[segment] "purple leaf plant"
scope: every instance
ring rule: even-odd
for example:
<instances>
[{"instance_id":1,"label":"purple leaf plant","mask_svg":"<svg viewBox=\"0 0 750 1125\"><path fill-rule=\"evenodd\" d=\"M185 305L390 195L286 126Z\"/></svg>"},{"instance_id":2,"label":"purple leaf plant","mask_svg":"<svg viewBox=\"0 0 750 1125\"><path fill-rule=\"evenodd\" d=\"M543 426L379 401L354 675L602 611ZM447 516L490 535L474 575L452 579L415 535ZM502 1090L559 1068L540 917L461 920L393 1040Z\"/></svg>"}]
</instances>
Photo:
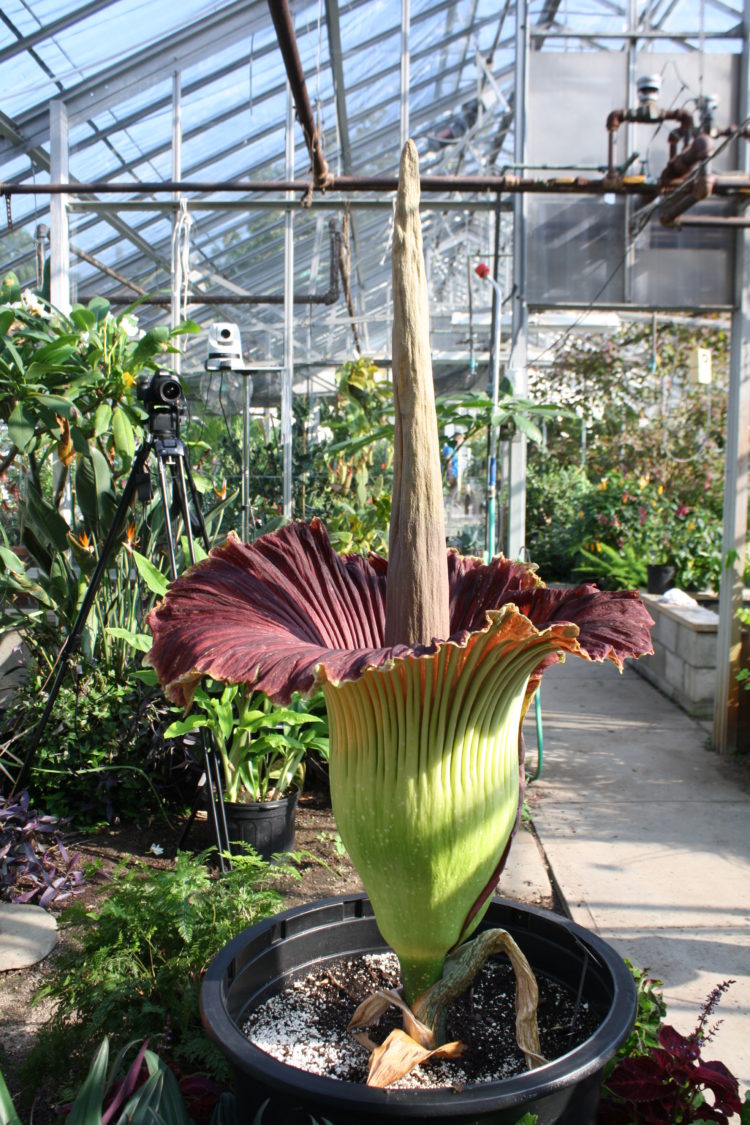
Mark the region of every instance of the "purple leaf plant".
<instances>
[{"instance_id":1,"label":"purple leaf plant","mask_svg":"<svg viewBox=\"0 0 750 1125\"><path fill-rule=\"evenodd\" d=\"M82 858L79 853L72 853L66 848L61 830L66 821L37 812L31 805L28 790L13 798L0 797L0 899L18 903L36 902L44 908L82 893L85 881Z\"/></svg>"},{"instance_id":2,"label":"purple leaf plant","mask_svg":"<svg viewBox=\"0 0 750 1125\"><path fill-rule=\"evenodd\" d=\"M598 1125L663 1125L667 1122L694 1123L716 1122L720 1125L728 1125L732 1116L742 1111L738 1081L723 1062L702 1059L703 1046L712 1039L718 1026L708 1029L707 1021L721 996L735 981L724 981L713 989L703 1004L696 1028L686 1037L669 1024L662 1025L658 1033L658 1045L646 1053L621 1059L605 1084L605 1095L599 1110Z\"/></svg>"}]
</instances>

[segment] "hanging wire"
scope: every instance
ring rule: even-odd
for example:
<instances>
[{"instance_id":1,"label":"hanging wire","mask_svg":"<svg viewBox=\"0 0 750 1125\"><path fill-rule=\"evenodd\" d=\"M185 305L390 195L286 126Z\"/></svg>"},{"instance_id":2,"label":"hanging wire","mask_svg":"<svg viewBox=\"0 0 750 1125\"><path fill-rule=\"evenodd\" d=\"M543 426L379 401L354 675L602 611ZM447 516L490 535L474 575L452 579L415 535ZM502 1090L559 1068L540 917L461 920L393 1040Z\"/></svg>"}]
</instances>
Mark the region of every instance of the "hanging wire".
<instances>
[{"instance_id":1,"label":"hanging wire","mask_svg":"<svg viewBox=\"0 0 750 1125\"><path fill-rule=\"evenodd\" d=\"M190 276L189 256L190 252L190 232L193 220L188 211L187 200L182 197L179 202L179 207L172 234L171 253L172 274L177 280L177 287L179 296L178 305L178 317L183 320L187 318Z\"/></svg>"}]
</instances>

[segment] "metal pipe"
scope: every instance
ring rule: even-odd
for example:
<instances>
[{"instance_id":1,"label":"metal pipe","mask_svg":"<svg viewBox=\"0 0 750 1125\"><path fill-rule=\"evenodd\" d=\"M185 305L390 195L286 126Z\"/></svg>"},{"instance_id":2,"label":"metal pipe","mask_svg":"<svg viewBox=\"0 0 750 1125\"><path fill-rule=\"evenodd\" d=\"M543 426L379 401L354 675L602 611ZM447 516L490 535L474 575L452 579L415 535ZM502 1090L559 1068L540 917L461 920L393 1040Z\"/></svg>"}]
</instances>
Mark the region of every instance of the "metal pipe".
<instances>
[{"instance_id":1,"label":"metal pipe","mask_svg":"<svg viewBox=\"0 0 750 1125\"><path fill-rule=\"evenodd\" d=\"M735 229L750 228L750 218L738 216L686 216L676 218L672 224L675 228L686 227L697 227Z\"/></svg>"},{"instance_id":2,"label":"metal pipe","mask_svg":"<svg viewBox=\"0 0 750 1125\"><path fill-rule=\"evenodd\" d=\"M409 98L410 76L410 52L409 45L410 23L410 7L409 0L401 0L401 40L400 63L400 147L403 148L409 138Z\"/></svg>"},{"instance_id":3,"label":"metal pipe","mask_svg":"<svg viewBox=\"0 0 750 1125\"><path fill-rule=\"evenodd\" d=\"M297 44L293 19L287 0L269 0L269 7L286 71L298 119L302 128L312 163L315 186L323 190L329 187L332 177L323 153L321 141L316 127Z\"/></svg>"},{"instance_id":4,"label":"metal pipe","mask_svg":"<svg viewBox=\"0 0 750 1125\"><path fill-rule=\"evenodd\" d=\"M608 135L608 151L607 180L616 179L617 175L615 167L615 149L617 132L623 123L642 124L658 126L664 122L675 120L680 122L679 134L688 133L693 127L692 115L688 112L683 110L671 110L652 112L648 107L640 106L636 108L622 108L611 111L606 120L606 127Z\"/></svg>"},{"instance_id":5,"label":"metal pipe","mask_svg":"<svg viewBox=\"0 0 750 1125\"><path fill-rule=\"evenodd\" d=\"M293 296L293 304L324 305L332 305L337 302L340 294L339 283L339 251L341 239L340 232L336 229L335 220L330 220L329 225L331 239L330 246L329 289L321 294L297 293ZM228 305L283 304L285 299L284 294L205 294L198 292L188 294L187 303L194 305ZM71 247L74 253L141 295L148 292L139 287L92 256ZM165 296L147 295L138 304L171 307L171 298ZM114 305L127 305L133 303L133 296L126 294L108 294L107 299ZM91 298L81 295L79 299L85 301Z\"/></svg>"},{"instance_id":6,"label":"metal pipe","mask_svg":"<svg viewBox=\"0 0 750 1125\"><path fill-rule=\"evenodd\" d=\"M181 293L183 286L181 245L181 214L177 210L172 219L171 321L171 327L176 329L181 319ZM172 104L172 135L171 146L172 168L172 179L178 183L182 177L182 126L181 73L179 69L173 73ZM172 368L178 376L181 372L181 363L182 353L179 346L171 355ZM180 192L175 192L172 201L179 205L181 196Z\"/></svg>"},{"instance_id":7,"label":"metal pipe","mask_svg":"<svg viewBox=\"0 0 750 1125\"><path fill-rule=\"evenodd\" d=\"M521 178L513 175L493 176L425 176L421 178L421 192L426 193L457 192L522 194L526 193L599 195L608 194L655 196L661 191L657 182L650 182L639 176L617 178L614 182L606 178L592 179L576 176L541 179ZM107 181L83 183L72 182L43 184L0 182L0 195L68 195L72 197L93 194L170 194L176 191L187 193L266 193L309 192L310 181L293 180L216 181L181 181L125 182ZM351 192L396 192L398 184L397 177L371 177L339 176L332 178L328 191ZM714 195L750 194L750 177L716 176ZM124 210L131 201L124 201Z\"/></svg>"},{"instance_id":8,"label":"metal pipe","mask_svg":"<svg viewBox=\"0 0 750 1125\"><path fill-rule=\"evenodd\" d=\"M696 204L706 199L712 192L712 178L702 172L698 177L690 181L670 194L668 205L664 207L659 217L660 225L668 227L679 220L679 216Z\"/></svg>"},{"instance_id":9,"label":"metal pipe","mask_svg":"<svg viewBox=\"0 0 750 1125\"><path fill-rule=\"evenodd\" d=\"M290 208L284 215L284 239L283 364L281 382L280 413L282 464L282 511L285 519L291 519L293 514L292 443L294 359L294 319L293 308L294 262L294 217ZM292 94L291 83L287 89L286 143L286 174L291 179L294 174L294 156Z\"/></svg>"},{"instance_id":10,"label":"metal pipe","mask_svg":"<svg viewBox=\"0 0 750 1125\"><path fill-rule=\"evenodd\" d=\"M688 147L679 152L674 154L665 167L660 178L661 188L666 189L685 176L697 165L710 160L714 150L713 140L705 133L699 133Z\"/></svg>"},{"instance_id":11,"label":"metal pipe","mask_svg":"<svg viewBox=\"0 0 750 1125\"><path fill-rule=\"evenodd\" d=\"M497 543L496 520L497 492L497 460L498 428L495 418L498 410L500 375L500 357L502 302L502 290L497 281L492 277L488 266L482 262L474 269L478 276L488 282L493 288L495 295L495 304L493 310L492 338L491 345L491 407L488 431L487 480L486 552L487 561L491 561L496 552Z\"/></svg>"}]
</instances>

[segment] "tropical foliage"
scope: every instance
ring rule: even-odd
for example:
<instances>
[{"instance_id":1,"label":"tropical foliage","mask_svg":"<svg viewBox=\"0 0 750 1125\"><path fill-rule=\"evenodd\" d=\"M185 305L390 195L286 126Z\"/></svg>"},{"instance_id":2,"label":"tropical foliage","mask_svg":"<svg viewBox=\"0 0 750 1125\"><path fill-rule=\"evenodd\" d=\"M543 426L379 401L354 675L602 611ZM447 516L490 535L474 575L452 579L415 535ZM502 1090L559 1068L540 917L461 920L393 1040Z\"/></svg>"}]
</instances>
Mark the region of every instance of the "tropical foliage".
<instances>
[{"instance_id":1,"label":"tropical foliage","mask_svg":"<svg viewBox=\"0 0 750 1125\"><path fill-rule=\"evenodd\" d=\"M220 877L212 876L205 865L209 853L194 857L180 852L173 867L155 871L142 864L115 873L112 890L97 909L74 906L63 915L63 925L76 936L51 967L41 994L57 1000L54 1017L44 1028L26 1067L29 1075L52 1069L59 1074L69 1073L71 1058L89 1057L107 1032L113 1048L119 1050L129 1042L154 1037L169 1045L169 1056L193 1068L223 1076L226 1065L219 1052L202 1033L197 1003L203 971L216 952L242 929L279 909L281 897L272 884L289 868L270 868L255 856L235 856L232 869Z\"/></svg>"}]
</instances>

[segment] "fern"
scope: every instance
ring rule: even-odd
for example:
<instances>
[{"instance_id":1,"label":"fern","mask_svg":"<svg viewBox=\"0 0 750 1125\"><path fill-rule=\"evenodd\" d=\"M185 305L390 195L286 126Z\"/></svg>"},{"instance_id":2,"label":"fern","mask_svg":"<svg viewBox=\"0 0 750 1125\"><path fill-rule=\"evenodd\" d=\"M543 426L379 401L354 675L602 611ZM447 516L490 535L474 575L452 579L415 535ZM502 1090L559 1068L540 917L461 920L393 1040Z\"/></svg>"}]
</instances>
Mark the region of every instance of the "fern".
<instances>
[{"instance_id":1,"label":"fern","mask_svg":"<svg viewBox=\"0 0 750 1125\"><path fill-rule=\"evenodd\" d=\"M202 1031L197 1005L202 976L209 961L236 933L279 909L283 899L271 882L292 870L278 866L271 868L253 855L233 857L233 870L219 877L210 875L205 865L209 852L195 857L180 852L172 869L156 871L140 864L120 875L107 899L95 911L87 911L80 904L65 912L60 923L77 939L54 963L49 980L36 996L57 1000L56 1011L27 1062L26 1079L33 1082L40 1073L69 1076L71 1051L82 1060L91 1055L105 1033L110 1035L113 1051L130 1041L148 1038L173 1057L223 1079L227 1065Z\"/></svg>"}]
</instances>

